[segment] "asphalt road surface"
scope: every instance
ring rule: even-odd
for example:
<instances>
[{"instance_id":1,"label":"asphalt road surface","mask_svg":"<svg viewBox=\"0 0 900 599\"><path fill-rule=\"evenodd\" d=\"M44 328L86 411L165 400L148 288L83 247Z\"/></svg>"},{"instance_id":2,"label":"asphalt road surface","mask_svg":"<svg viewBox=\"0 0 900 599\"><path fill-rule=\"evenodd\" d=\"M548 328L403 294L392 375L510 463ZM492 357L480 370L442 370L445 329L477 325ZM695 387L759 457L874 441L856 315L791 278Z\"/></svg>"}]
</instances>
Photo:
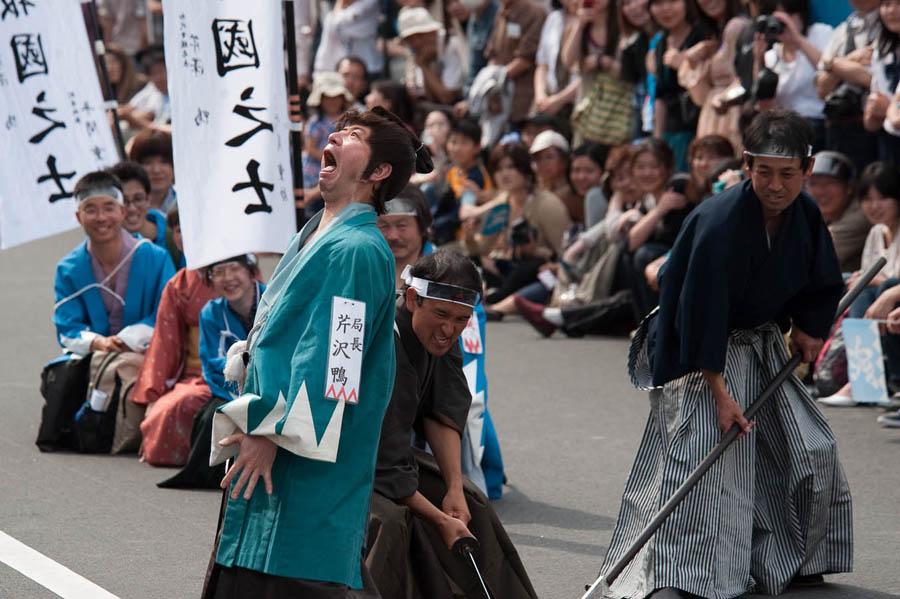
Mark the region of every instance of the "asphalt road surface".
<instances>
[{"instance_id":1,"label":"asphalt road surface","mask_svg":"<svg viewBox=\"0 0 900 599\"><path fill-rule=\"evenodd\" d=\"M34 445L42 402L38 389L41 366L59 353L51 322L53 269L57 260L81 240L77 231L0 252L0 374L0 476L0 598L27 599L58 596L31 578L49 578L70 589L69 579L50 567L54 561L121 599L198 597L213 538L219 499L217 492L162 490L154 485L172 472L149 467L132 456L89 456L61 453L41 454ZM498 429L509 482L502 499L493 504L518 549L540 598L576 599L597 574L617 515L621 493L648 412L646 397L629 385L625 371L626 341L622 339L540 339L525 323L515 320L490 325L487 333L489 406ZM900 596L900 433L879 428L874 421L879 411L862 408L831 408L826 411L839 443L842 461L854 495L855 572L828 577L829 584L812 590L792 591L785 596L797 599L880 598ZM47 557L28 560L12 549L13 538ZM31 576L5 565L12 562ZM102 593L86 593L78 597L99 597Z\"/></svg>"}]
</instances>

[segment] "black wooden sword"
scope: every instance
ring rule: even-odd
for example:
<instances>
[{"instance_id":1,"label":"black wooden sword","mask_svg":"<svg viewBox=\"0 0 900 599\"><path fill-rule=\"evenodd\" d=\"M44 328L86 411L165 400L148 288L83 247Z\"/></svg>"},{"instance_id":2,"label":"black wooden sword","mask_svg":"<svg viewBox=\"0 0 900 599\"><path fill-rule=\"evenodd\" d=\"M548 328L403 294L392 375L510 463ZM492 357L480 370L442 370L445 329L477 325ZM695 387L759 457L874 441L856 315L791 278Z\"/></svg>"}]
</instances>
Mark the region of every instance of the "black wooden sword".
<instances>
[{"instance_id":1,"label":"black wooden sword","mask_svg":"<svg viewBox=\"0 0 900 599\"><path fill-rule=\"evenodd\" d=\"M475 559L475 554L479 547L478 541L473 537L460 537L453 545L452 549L455 554L468 563L470 563L480 583L484 595L484 599L492 599L492 596L488 590L487 586L481 574Z\"/></svg>"},{"instance_id":2,"label":"black wooden sword","mask_svg":"<svg viewBox=\"0 0 900 599\"><path fill-rule=\"evenodd\" d=\"M741 431L739 425L734 425L722 439L692 472L671 497L659 510L620 559L612 566L606 574L601 574L587 589L581 599L589 599L601 585L608 586L616 579L682 501L693 489L699 481L732 443L736 440ZM750 422L753 418L774 393L789 377L802 361L802 355L798 352L785 364L759 396L748 408L743 417ZM886 264L886 260L883 256L865 272L842 299L836 312L835 319L841 315L868 285Z\"/></svg>"}]
</instances>

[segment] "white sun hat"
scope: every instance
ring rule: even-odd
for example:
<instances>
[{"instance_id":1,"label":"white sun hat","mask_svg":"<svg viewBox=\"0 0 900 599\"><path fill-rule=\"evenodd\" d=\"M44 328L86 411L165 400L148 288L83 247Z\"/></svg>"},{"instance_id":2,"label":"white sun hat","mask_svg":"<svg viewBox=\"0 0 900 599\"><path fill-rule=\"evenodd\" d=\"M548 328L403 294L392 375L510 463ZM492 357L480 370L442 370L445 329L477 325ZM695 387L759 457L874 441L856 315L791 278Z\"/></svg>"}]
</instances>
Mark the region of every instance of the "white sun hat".
<instances>
[{"instance_id":1,"label":"white sun hat","mask_svg":"<svg viewBox=\"0 0 900 599\"><path fill-rule=\"evenodd\" d=\"M404 7L399 11L398 18L398 25L399 37L403 39L416 34L434 32L441 30L441 25L435 20L431 16L427 9L422 7Z\"/></svg>"},{"instance_id":2,"label":"white sun hat","mask_svg":"<svg viewBox=\"0 0 900 599\"><path fill-rule=\"evenodd\" d=\"M351 103L355 101L354 97L347 89L344 82L343 76L336 72L319 72L314 77L312 90L307 100L309 106L320 106L322 96L334 97L343 95L346 100Z\"/></svg>"}]
</instances>

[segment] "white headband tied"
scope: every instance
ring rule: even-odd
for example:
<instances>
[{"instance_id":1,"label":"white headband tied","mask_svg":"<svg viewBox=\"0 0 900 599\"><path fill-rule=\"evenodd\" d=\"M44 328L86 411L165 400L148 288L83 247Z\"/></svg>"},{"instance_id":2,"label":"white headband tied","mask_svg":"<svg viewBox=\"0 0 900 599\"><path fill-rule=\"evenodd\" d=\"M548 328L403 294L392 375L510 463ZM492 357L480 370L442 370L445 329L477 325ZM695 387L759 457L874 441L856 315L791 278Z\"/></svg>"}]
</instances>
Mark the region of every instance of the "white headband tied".
<instances>
[{"instance_id":1,"label":"white headband tied","mask_svg":"<svg viewBox=\"0 0 900 599\"><path fill-rule=\"evenodd\" d=\"M104 186L102 187L92 187L81 192L75 196L76 202L80 205L82 202L94 197L110 197L116 200L119 204L124 205L124 198L121 190L113 186Z\"/></svg>"},{"instance_id":2,"label":"white headband tied","mask_svg":"<svg viewBox=\"0 0 900 599\"><path fill-rule=\"evenodd\" d=\"M420 297L442 301L446 301L474 308L478 301L480 295L473 290L459 286L427 280L413 276L411 272L411 265L407 265L400 277L405 284L414 289Z\"/></svg>"}]
</instances>

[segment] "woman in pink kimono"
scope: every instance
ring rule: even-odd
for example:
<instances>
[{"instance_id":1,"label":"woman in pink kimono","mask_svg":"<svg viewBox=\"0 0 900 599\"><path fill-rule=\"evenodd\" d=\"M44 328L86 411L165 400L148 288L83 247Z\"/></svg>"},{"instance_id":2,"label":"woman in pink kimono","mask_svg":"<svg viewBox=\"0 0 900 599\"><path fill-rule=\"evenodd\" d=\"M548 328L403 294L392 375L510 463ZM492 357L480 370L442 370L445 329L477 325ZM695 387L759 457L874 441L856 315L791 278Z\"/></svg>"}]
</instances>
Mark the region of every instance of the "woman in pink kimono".
<instances>
[{"instance_id":1,"label":"woman in pink kimono","mask_svg":"<svg viewBox=\"0 0 900 599\"><path fill-rule=\"evenodd\" d=\"M163 290L157 314L156 328L136 382L132 401L149 406L141 427L143 438L141 449L142 460L154 466L181 466L186 462L190 448L190 439L194 416L212 396L203 378L198 346L199 342L198 320L200 311L208 301L218 296L201 272L183 268L169 282Z\"/></svg>"}]
</instances>

